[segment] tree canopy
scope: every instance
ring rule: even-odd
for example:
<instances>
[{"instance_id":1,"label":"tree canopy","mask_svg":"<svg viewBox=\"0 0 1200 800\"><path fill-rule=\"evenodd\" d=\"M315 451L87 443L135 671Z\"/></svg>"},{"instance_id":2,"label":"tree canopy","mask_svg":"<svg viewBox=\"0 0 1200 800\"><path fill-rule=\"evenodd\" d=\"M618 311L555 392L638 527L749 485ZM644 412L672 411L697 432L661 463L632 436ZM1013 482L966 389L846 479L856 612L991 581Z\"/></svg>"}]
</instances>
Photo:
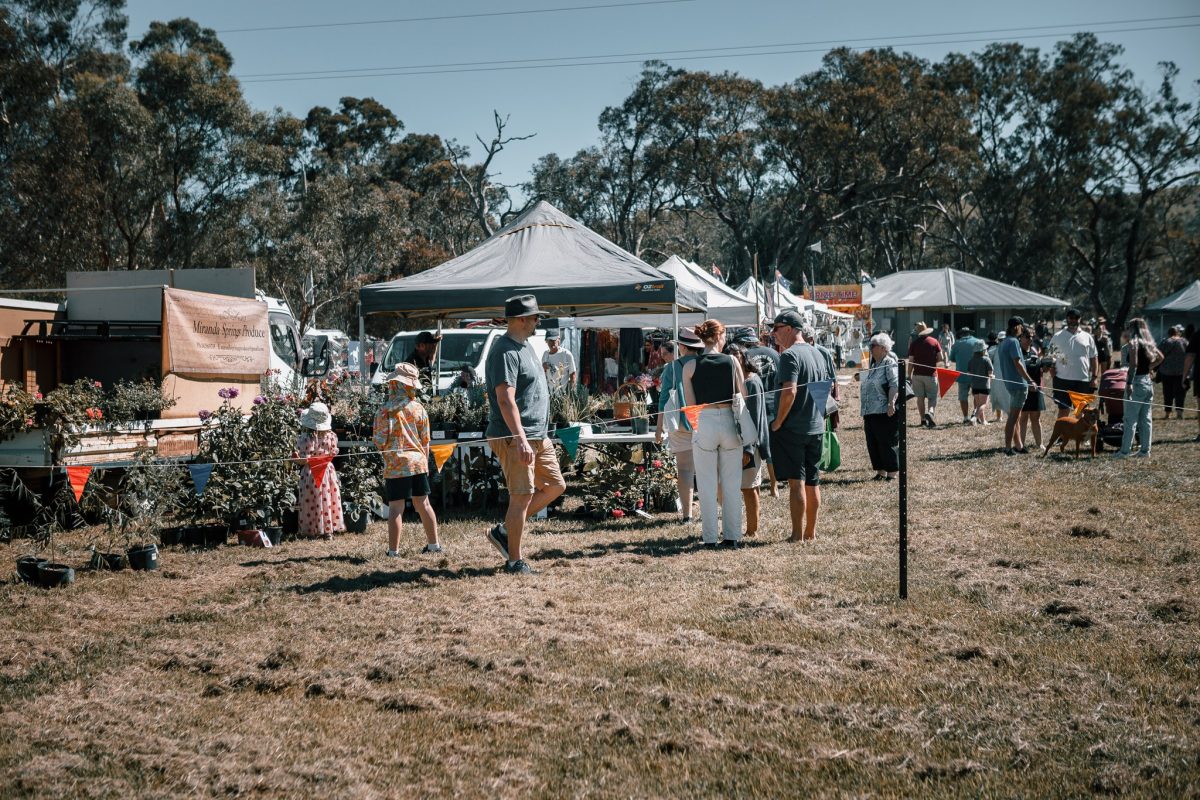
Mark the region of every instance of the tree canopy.
<instances>
[{"instance_id":1,"label":"tree canopy","mask_svg":"<svg viewBox=\"0 0 1200 800\"><path fill-rule=\"evenodd\" d=\"M1045 51L1007 42L932 62L894 50L831 50L817 70L775 87L729 72L688 71L649 61L625 101L599 111L595 144L572 155L547 154L532 165L528 182L517 188L496 182L505 144L534 135L493 109L494 134L477 134L478 149L406 128L399 114L371 97L344 96L301 117L251 109L233 72L233 57L214 31L189 18L157 22L129 42L123 0L11 0L0 8L0 267L4 286L61 287L66 270L254 266L261 286L288 299L304 321L349 327L357 287L423 270L476 244L529 201L548 200L637 255L658 262L673 253L721 267L730 280L746 277L756 260L762 273L796 279L808 269L809 245L822 241L821 282L843 282L902 269L952 266L1066 298L1118 322L1195 275L1200 254L1200 115L1173 64L1163 64L1157 83L1146 89L1121 63L1121 48L1082 33Z\"/></svg>"}]
</instances>

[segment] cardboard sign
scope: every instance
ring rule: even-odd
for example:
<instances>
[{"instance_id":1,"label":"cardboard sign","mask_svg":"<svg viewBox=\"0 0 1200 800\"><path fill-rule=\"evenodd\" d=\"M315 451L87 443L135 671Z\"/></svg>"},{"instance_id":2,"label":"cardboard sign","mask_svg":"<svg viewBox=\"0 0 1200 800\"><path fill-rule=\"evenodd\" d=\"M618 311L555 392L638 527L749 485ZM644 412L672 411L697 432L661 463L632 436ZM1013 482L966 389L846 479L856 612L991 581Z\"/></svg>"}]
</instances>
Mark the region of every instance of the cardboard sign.
<instances>
[{"instance_id":1,"label":"cardboard sign","mask_svg":"<svg viewBox=\"0 0 1200 800\"><path fill-rule=\"evenodd\" d=\"M163 290L163 372L211 375L261 375L268 369L270 341L267 306L257 301L169 288Z\"/></svg>"}]
</instances>

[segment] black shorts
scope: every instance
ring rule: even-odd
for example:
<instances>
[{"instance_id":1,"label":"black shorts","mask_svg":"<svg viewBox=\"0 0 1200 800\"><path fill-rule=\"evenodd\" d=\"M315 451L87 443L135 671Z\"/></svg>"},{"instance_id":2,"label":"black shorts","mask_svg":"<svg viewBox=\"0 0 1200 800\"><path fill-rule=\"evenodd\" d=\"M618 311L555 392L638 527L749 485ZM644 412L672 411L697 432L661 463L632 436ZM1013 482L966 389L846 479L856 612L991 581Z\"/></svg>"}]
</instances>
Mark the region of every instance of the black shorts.
<instances>
[{"instance_id":1,"label":"black shorts","mask_svg":"<svg viewBox=\"0 0 1200 800\"><path fill-rule=\"evenodd\" d=\"M410 499L414 497L428 496L430 492L430 485L427 473L419 473L414 475L400 478L389 478L385 480L385 498L388 503Z\"/></svg>"},{"instance_id":2,"label":"black shorts","mask_svg":"<svg viewBox=\"0 0 1200 800\"><path fill-rule=\"evenodd\" d=\"M817 486L820 482L820 464L823 434L799 434L783 428L770 434L770 441L773 466L777 480L802 480L806 485Z\"/></svg>"},{"instance_id":3,"label":"black shorts","mask_svg":"<svg viewBox=\"0 0 1200 800\"><path fill-rule=\"evenodd\" d=\"M977 389L972 389L972 394L982 396L990 396L990 388L984 388L980 389L976 388Z\"/></svg>"},{"instance_id":4,"label":"black shorts","mask_svg":"<svg viewBox=\"0 0 1200 800\"><path fill-rule=\"evenodd\" d=\"M1066 392L1071 391L1083 394L1092 394L1094 391L1089 383L1085 381L1068 380L1054 377L1052 382L1054 403L1061 408L1070 409L1075 407Z\"/></svg>"}]
</instances>

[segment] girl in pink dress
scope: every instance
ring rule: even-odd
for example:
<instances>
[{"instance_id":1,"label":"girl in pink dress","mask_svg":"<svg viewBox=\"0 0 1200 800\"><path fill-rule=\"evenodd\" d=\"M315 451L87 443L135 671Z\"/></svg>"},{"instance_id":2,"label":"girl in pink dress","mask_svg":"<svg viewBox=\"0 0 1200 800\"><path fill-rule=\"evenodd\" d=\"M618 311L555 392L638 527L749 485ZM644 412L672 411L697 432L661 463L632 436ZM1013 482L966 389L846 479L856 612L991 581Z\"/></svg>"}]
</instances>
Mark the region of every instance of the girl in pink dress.
<instances>
[{"instance_id":1,"label":"girl in pink dress","mask_svg":"<svg viewBox=\"0 0 1200 800\"><path fill-rule=\"evenodd\" d=\"M305 463L301 470L298 489L299 535L303 537L320 537L331 539L334 533L345 531L339 481L332 463L327 465L318 486L312 469ZM331 429L331 415L325 403L313 402L300 419L302 430L298 437L293 457L299 459L305 459L316 456L336 456L338 452L338 437Z\"/></svg>"}]
</instances>

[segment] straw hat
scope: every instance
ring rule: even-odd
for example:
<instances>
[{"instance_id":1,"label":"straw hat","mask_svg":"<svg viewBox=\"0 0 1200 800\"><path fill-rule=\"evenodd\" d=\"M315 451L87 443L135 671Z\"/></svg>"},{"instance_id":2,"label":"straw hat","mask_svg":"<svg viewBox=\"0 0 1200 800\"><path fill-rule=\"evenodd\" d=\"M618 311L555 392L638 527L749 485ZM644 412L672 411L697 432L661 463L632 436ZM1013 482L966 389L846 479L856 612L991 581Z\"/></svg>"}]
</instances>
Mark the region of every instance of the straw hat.
<instances>
[{"instance_id":1,"label":"straw hat","mask_svg":"<svg viewBox=\"0 0 1200 800\"><path fill-rule=\"evenodd\" d=\"M300 425L305 428L315 431L331 431L331 415L329 409L324 403L318 401L312 403L301 416Z\"/></svg>"},{"instance_id":2,"label":"straw hat","mask_svg":"<svg viewBox=\"0 0 1200 800\"><path fill-rule=\"evenodd\" d=\"M386 383L394 383L415 388L420 386L420 382L419 373L415 365L407 362L402 362L397 364L394 372L387 376Z\"/></svg>"}]
</instances>

